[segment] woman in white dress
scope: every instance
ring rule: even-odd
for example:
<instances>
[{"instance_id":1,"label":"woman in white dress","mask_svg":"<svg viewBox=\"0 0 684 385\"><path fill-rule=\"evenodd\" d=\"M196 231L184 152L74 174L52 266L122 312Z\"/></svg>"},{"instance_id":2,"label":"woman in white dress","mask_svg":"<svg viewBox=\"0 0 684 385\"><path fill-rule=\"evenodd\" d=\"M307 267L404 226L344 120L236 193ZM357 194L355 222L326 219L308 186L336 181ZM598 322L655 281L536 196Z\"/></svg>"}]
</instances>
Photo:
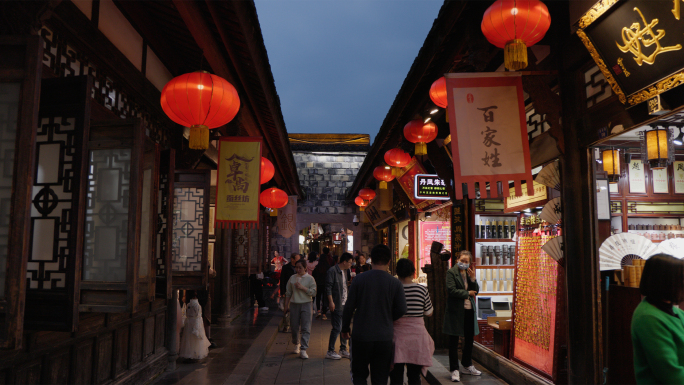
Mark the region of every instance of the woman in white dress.
<instances>
[{"instance_id":1,"label":"woman in white dress","mask_svg":"<svg viewBox=\"0 0 684 385\"><path fill-rule=\"evenodd\" d=\"M208 354L208 349L211 344L206 336L202 318L202 308L199 303L195 293L187 306L183 333L181 339L179 356L183 358L199 360L205 358Z\"/></svg>"}]
</instances>

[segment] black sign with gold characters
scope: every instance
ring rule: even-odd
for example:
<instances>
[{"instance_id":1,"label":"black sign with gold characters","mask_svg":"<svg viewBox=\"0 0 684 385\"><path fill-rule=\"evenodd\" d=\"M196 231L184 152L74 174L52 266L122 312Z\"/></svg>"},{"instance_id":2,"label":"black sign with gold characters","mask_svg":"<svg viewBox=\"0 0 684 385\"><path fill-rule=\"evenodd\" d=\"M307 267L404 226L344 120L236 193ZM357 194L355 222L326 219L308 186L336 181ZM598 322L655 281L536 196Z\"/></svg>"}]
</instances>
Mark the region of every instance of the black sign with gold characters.
<instances>
[{"instance_id":1,"label":"black sign with gold characters","mask_svg":"<svg viewBox=\"0 0 684 385\"><path fill-rule=\"evenodd\" d=\"M684 83L684 9L684 2L680 0L603 0L594 5L579 21L578 35L622 103L632 106L646 101L672 88Z\"/></svg>"},{"instance_id":2,"label":"black sign with gold characters","mask_svg":"<svg viewBox=\"0 0 684 385\"><path fill-rule=\"evenodd\" d=\"M451 227L452 237L451 241L452 249L452 255L456 255L455 253L459 252L468 248L467 243L465 227L466 227L465 206L459 203L455 203L452 207Z\"/></svg>"}]
</instances>

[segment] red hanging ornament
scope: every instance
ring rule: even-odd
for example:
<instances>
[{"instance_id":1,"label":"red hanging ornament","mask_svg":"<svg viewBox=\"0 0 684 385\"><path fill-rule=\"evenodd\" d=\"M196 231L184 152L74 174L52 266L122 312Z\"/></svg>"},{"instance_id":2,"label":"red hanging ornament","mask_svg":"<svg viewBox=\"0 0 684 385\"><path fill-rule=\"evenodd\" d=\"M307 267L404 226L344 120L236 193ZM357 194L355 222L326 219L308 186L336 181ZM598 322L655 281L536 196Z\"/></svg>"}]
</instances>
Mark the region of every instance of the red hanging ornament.
<instances>
[{"instance_id":1,"label":"red hanging ornament","mask_svg":"<svg viewBox=\"0 0 684 385\"><path fill-rule=\"evenodd\" d=\"M547 8L540 0L497 0L485 11L481 25L482 32L491 44L504 49L504 63L506 68L513 71L527 68L527 48L535 44L541 40L550 27L551 19Z\"/></svg>"},{"instance_id":2,"label":"red hanging ornament","mask_svg":"<svg viewBox=\"0 0 684 385\"><path fill-rule=\"evenodd\" d=\"M261 192L259 199L262 206L272 209L271 210L270 216L277 216L277 209L286 206L288 202L288 197L287 193L280 189L272 187Z\"/></svg>"},{"instance_id":3,"label":"red hanging ornament","mask_svg":"<svg viewBox=\"0 0 684 385\"><path fill-rule=\"evenodd\" d=\"M218 76L204 72L199 71L181 75L172 79L165 85L162 91L160 102L162 109L171 120L185 127L190 127L189 148L194 149L207 149L209 144L209 130L225 125L235 117L240 107L240 101L236 89L226 80Z\"/></svg>"},{"instance_id":4,"label":"red hanging ornament","mask_svg":"<svg viewBox=\"0 0 684 385\"><path fill-rule=\"evenodd\" d=\"M376 194L374 190L369 188L364 188L359 191L359 196L361 197L369 203L375 198Z\"/></svg>"},{"instance_id":5,"label":"red hanging ornament","mask_svg":"<svg viewBox=\"0 0 684 385\"><path fill-rule=\"evenodd\" d=\"M411 161L411 157L409 154L398 148L394 148L387 151L384 156L384 159L387 164L393 167L392 170L393 175L397 175L398 170L404 167Z\"/></svg>"},{"instance_id":6,"label":"red hanging ornament","mask_svg":"<svg viewBox=\"0 0 684 385\"><path fill-rule=\"evenodd\" d=\"M362 198L361 196L357 196L355 199L355 205L356 203L359 207L360 211L364 211L366 206L368 205L367 201Z\"/></svg>"},{"instance_id":7,"label":"red hanging ornament","mask_svg":"<svg viewBox=\"0 0 684 385\"><path fill-rule=\"evenodd\" d=\"M445 77L441 77L434 82L431 86L429 93L431 100L439 107L443 108L447 108L448 104L447 94L446 83Z\"/></svg>"},{"instance_id":8,"label":"red hanging ornament","mask_svg":"<svg viewBox=\"0 0 684 385\"><path fill-rule=\"evenodd\" d=\"M391 167L387 166L379 166L374 169L373 174L375 178L379 181L379 189L387 189L387 182L391 181L396 177L392 173Z\"/></svg>"},{"instance_id":9,"label":"red hanging ornament","mask_svg":"<svg viewBox=\"0 0 684 385\"><path fill-rule=\"evenodd\" d=\"M415 144L415 155L427 155L426 147L426 143L435 139L437 135L437 126L432 122L424 123L421 119L417 119L411 121L404 126L404 135L406 139Z\"/></svg>"},{"instance_id":10,"label":"red hanging ornament","mask_svg":"<svg viewBox=\"0 0 684 385\"><path fill-rule=\"evenodd\" d=\"M267 183L269 181L273 178L275 172L274 167L274 165L267 158L263 157L261 159L260 183L261 184Z\"/></svg>"}]
</instances>

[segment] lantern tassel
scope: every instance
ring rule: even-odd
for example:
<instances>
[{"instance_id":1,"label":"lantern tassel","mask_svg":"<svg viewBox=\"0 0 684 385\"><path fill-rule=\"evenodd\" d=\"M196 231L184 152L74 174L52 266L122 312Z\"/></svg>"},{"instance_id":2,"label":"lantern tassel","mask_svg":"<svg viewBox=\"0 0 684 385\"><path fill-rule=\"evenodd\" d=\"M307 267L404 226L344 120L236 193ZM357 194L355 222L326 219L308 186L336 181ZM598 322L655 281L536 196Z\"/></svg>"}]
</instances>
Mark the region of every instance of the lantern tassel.
<instances>
[{"instance_id":1,"label":"lantern tassel","mask_svg":"<svg viewBox=\"0 0 684 385\"><path fill-rule=\"evenodd\" d=\"M416 156L425 155L427 154L426 147L426 143L422 142L419 142L415 144L415 154Z\"/></svg>"},{"instance_id":2,"label":"lantern tassel","mask_svg":"<svg viewBox=\"0 0 684 385\"><path fill-rule=\"evenodd\" d=\"M271 209L270 214L270 216L274 217L278 216L278 209Z\"/></svg>"},{"instance_id":3,"label":"lantern tassel","mask_svg":"<svg viewBox=\"0 0 684 385\"><path fill-rule=\"evenodd\" d=\"M379 189L383 189L383 190L387 189L387 182L385 181L380 181L379 184Z\"/></svg>"},{"instance_id":4,"label":"lantern tassel","mask_svg":"<svg viewBox=\"0 0 684 385\"><path fill-rule=\"evenodd\" d=\"M505 67L510 70L515 71L526 68L528 64L527 51L527 47L524 41L519 39L515 39L505 44L504 53Z\"/></svg>"},{"instance_id":5,"label":"lantern tassel","mask_svg":"<svg viewBox=\"0 0 684 385\"><path fill-rule=\"evenodd\" d=\"M191 149L206 150L209 146L209 127L202 125L193 125L190 129L189 144L189 148Z\"/></svg>"}]
</instances>

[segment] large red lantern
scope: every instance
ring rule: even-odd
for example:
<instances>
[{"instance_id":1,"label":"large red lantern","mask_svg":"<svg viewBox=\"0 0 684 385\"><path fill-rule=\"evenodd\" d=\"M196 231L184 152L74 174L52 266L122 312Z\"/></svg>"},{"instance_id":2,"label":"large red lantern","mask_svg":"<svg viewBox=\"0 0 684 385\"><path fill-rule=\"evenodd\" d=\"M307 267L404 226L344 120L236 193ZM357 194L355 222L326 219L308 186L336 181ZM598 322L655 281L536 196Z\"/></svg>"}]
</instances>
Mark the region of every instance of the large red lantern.
<instances>
[{"instance_id":1,"label":"large red lantern","mask_svg":"<svg viewBox=\"0 0 684 385\"><path fill-rule=\"evenodd\" d=\"M447 94L446 83L445 77L441 77L434 82L431 86L429 93L431 100L439 107L443 108L447 108L448 104Z\"/></svg>"},{"instance_id":2,"label":"large red lantern","mask_svg":"<svg viewBox=\"0 0 684 385\"><path fill-rule=\"evenodd\" d=\"M426 147L426 143L435 139L437 135L437 126L432 122L425 123L419 119L411 121L404 126L404 135L406 139L415 144L415 155L427 155Z\"/></svg>"},{"instance_id":3,"label":"large red lantern","mask_svg":"<svg viewBox=\"0 0 684 385\"><path fill-rule=\"evenodd\" d=\"M209 130L225 125L235 117L240 107L240 101L236 89L226 80L218 76L204 72L199 71L178 76L169 81L163 88L160 102L163 110L171 120L185 127L190 127L189 148L194 149L207 149L209 144Z\"/></svg>"},{"instance_id":4,"label":"large red lantern","mask_svg":"<svg viewBox=\"0 0 684 385\"><path fill-rule=\"evenodd\" d=\"M366 206L368 205L367 201L362 198L361 196L357 196L355 199L355 205L356 203L359 207L360 211L364 211Z\"/></svg>"},{"instance_id":5,"label":"large red lantern","mask_svg":"<svg viewBox=\"0 0 684 385\"><path fill-rule=\"evenodd\" d=\"M266 158L262 156L261 160L260 183L261 184L267 183L267 182L273 178L275 172L273 164Z\"/></svg>"},{"instance_id":6,"label":"large red lantern","mask_svg":"<svg viewBox=\"0 0 684 385\"><path fill-rule=\"evenodd\" d=\"M387 182L391 181L396 177L392 174L391 167L387 166L379 166L374 169L373 174L375 178L379 181L379 188L385 190L383 189L387 189Z\"/></svg>"},{"instance_id":7,"label":"large red lantern","mask_svg":"<svg viewBox=\"0 0 684 385\"><path fill-rule=\"evenodd\" d=\"M370 201L371 201L375 198L376 194L374 190L369 188L364 188L359 191L359 196L370 203Z\"/></svg>"},{"instance_id":8,"label":"large red lantern","mask_svg":"<svg viewBox=\"0 0 684 385\"><path fill-rule=\"evenodd\" d=\"M288 197L287 193L280 189L272 187L262 191L259 198L260 202L263 206L271 209L270 216L277 216L277 209L286 206L288 202Z\"/></svg>"},{"instance_id":9,"label":"large red lantern","mask_svg":"<svg viewBox=\"0 0 684 385\"><path fill-rule=\"evenodd\" d=\"M411 161L411 157L409 154L398 148L393 149L389 150L385 153L384 158L385 162L390 166L393 167L392 172L395 175L397 175L397 170L404 167Z\"/></svg>"},{"instance_id":10,"label":"large red lantern","mask_svg":"<svg viewBox=\"0 0 684 385\"><path fill-rule=\"evenodd\" d=\"M513 71L527 68L527 48L535 44L541 40L550 27L551 19L547 8L540 0L497 0L485 11L481 25L482 31L490 43L500 48L504 48L504 63L506 68Z\"/></svg>"}]
</instances>

